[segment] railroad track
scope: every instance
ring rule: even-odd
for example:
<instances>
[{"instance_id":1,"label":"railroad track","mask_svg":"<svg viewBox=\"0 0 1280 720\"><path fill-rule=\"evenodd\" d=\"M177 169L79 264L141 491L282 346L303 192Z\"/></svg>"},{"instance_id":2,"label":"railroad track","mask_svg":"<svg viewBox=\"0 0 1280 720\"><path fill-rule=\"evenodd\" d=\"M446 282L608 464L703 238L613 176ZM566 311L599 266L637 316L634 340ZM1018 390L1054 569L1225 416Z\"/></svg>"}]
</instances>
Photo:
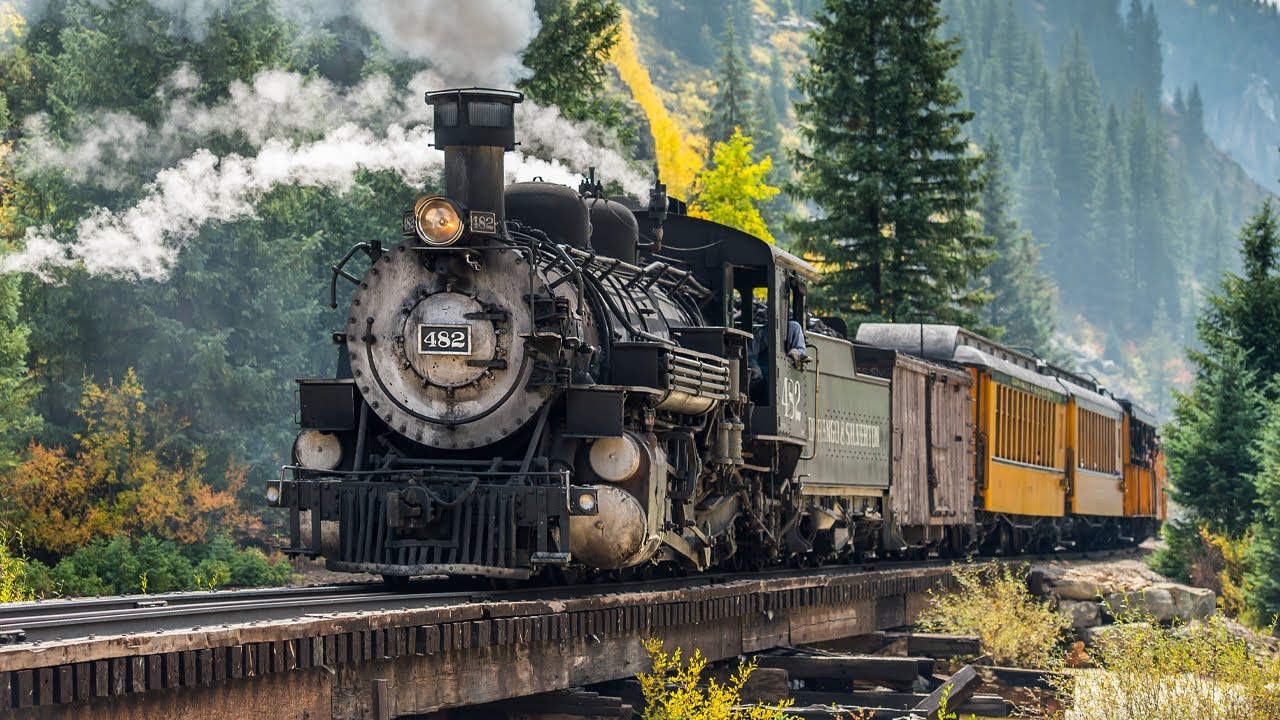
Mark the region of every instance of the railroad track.
<instances>
[{"instance_id":1,"label":"railroad track","mask_svg":"<svg viewBox=\"0 0 1280 720\"><path fill-rule=\"evenodd\" d=\"M431 579L415 582L405 589L391 590L377 582L319 586L192 592L36 601L0 605L0 646L106 635L121 635L252 622L261 622L323 614L437 607L458 604L529 600L560 600L587 595L608 595L638 590L667 591L755 579L784 579L832 571L849 572L942 567L954 560L872 562L864 565L772 570L759 572L719 573L653 580L499 590L460 589L458 583ZM1139 548L1023 556L1009 558L979 557L973 561L1043 562L1049 560L1107 559L1141 555Z\"/></svg>"}]
</instances>

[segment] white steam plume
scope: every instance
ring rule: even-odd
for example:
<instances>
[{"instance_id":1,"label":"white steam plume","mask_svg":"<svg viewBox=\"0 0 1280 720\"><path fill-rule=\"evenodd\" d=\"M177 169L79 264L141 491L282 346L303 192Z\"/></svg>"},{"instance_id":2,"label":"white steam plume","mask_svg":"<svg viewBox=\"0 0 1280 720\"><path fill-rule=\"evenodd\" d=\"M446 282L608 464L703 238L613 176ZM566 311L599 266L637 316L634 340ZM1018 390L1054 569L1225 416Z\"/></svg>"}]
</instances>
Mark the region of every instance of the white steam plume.
<instances>
[{"instance_id":1,"label":"white steam plume","mask_svg":"<svg viewBox=\"0 0 1280 720\"><path fill-rule=\"evenodd\" d=\"M271 138L316 139L328 130L349 123L380 130L392 124L414 124L424 112L412 106L403 88L395 88L387 76L375 75L350 88L340 88L324 78L307 78L299 73L276 70L262 71L249 82L231 82L227 97L207 106L197 102L192 93L201 80L185 65L167 79L160 92L163 117L154 128L128 113L104 111L83 114L69 146L50 136L44 114L25 118L20 168L24 173L63 172L71 181L117 190L133 184L140 173L152 173L190 154L211 138L220 137L244 142L256 149Z\"/></svg>"},{"instance_id":2,"label":"white steam plume","mask_svg":"<svg viewBox=\"0 0 1280 720\"><path fill-rule=\"evenodd\" d=\"M578 123L565 119L555 106L541 106L527 100L517 106L516 119L517 140L523 153L537 157L547 157L559 159L579 173L585 173L589 167L595 167L600 181L619 183L628 194L642 197L647 195L648 180L613 147L614 141L599 127L590 123Z\"/></svg>"},{"instance_id":3,"label":"white steam plume","mask_svg":"<svg viewBox=\"0 0 1280 720\"><path fill-rule=\"evenodd\" d=\"M29 271L47 278L59 267L83 266L89 273L136 279L164 279L182 247L204 224L249 218L262 195L281 184L347 189L361 170L397 172L410 185L421 185L442 163L442 154L431 147L423 91L470 84L508 86L527 74L518 58L539 27L533 0L356 0L274 1L275 8L294 21L318 23L348 15L375 33L389 51L430 65L401 89L385 76L373 76L348 89L325 80L279 70L265 70L248 83L232 82L226 99L203 105L194 98L201 81L189 67L180 68L160 89L161 121L153 127L126 112L85 113L69 144L50 136L44 116L27 117L16 163L23 174L60 173L76 183L123 191L142 177L154 177L137 205L116 211L100 207L79 222L73 240L59 239L49 227L27 229L24 249L0 259L0 272ZM566 121L556 108L527 103L519 109L517 131L521 147L506 158L507 180L541 179L573 186L588 167L597 167L600 178L620 182L629 193L642 194L647 184L643 175L629 166L600 129ZM154 7L180 20L186 32L200 34L214 14L227 10L233 0L147 0ZM219 159L205 144L218 137L257 150L256 156L229 155ZM29 18L37 16L43 0L30 0L22 9Z\"/></svg>"},{"instance_id":4,"label":"white steam plume","mask_svg":"<svg viewBox=\"0 0 1280 720\"><path fill-rule=\"evenodd\" d=\"M521 54L541 27L533 0L270 0L270 6L282 17L304 28L317 27L343 17L354 18L380 40L382 47L396 57L427 63L446 80L448 86L487 84L510 85L530 74L521 61ZM175 20L173 33L203 41L210 21L234 7L236 0L146 0L154 8ZM43 16L49 5L48 0L18 0L18 9L30 22ZM105 8L112 0L92 0Z\"/></svg>"},{"instance_id":5,"label":"white steam plume","mask_svg":"<svg viewBox=\"0 0 1280 720\"><path fill-rule=\"evenodd\" d=\"M532 0L358 0L353 4L337 0L338 7L348 8L364 25L379 36L388 49L409 58L429 63L446 81L449 86L493 84L510 85L529 74L520 59L522 52L538 33L540 23Z\"/></svg>"},{"instance_id":6,"label":"white steam plume","mask_svg":"<svg viewBox=\"0 0 1280 720\"><path fill-rule=\"evenodd\" d=\"M418 182L441 161L439 155L420 152L430 138L429 130L421 127L409 130L393 125L382 138L354 125L342 125L319 141L298 145L277 138L265 142L256 156L248 159L235 154L220 158L203 149L157 176L142 200L122 213L100 208L78 222L75 244L61 245L49 227L27 229L24 249L0 259L0 270L31 272L46 277L53 268L81 265L89 272L133 279L163 279L172 268L181 245L207 223L232 221L254 215L254 202L277 185L319 186L347 190L357 170L395 171L408 182Z\"/></svg>"},{"instance_id":7,"label":"white steam plume","mask_svg":"<svg viewBox=\"0 0 1280 720\"><path fill-rule=\"evenodd\" d=\"M46 116L38 115L25 119L20 163L22 173L59 172L74 182L118 191L135 183L139 173L151 174L191 154L211 138L219 137L242 141L255 148L272 138L316 139L331 128L352 124L380 132L393 123L410 127L426 120L429 111L422 98L425 90L445 88L443 81L431 72L418 73L405 87L396 87L388 77L376 74L349 88L342 88L327 80L279 70L262 71L249 82L232 82L227 97L210 105L199 104L191 93L200 83L193 71L185 65L170 77L162 90L162 120L155 128L126 113L108 111L84 114L70 145L64 145L48 134ZM572 185L587 168L596 167L602 180L619 182L629 193L644 194L646 181L614 147L610 135L594 124L566 120L554 106L541 106L527 100L517 107L517 136L523 156L559 160L574 173L549 173ZM438 152L425 146L420 152Z\"/></svg>"},{"instance_id":8,"label":"white steam plume","mask_svg":"<svg viewBox=\"0 0 1280 720\"><path fill-rule=\"evenodd\" d=\"M345 191L352 186L357 171L394 171L409 185L421 185L428 175L443 165L443 154L429 149L432 135L426 125L408 129L393 124L382 137L352 124L343 125L316 142L297 144L279 138L266 141L256 156L247 158L234 154L219 158L205 148L157 175L141 201L124 211L113 212L101 207L77 223L75 243L62 244L49 226L27 228L23 250L0 258L0 272L30 272L48 279L56 268L82 266L90 273L132 279L164 279L171 270L183 245L206 224L228 222L254 216L255 202L273 188L283 185L325 187ZM527 180L538 175L547 181L573 185L579 176L558 162L512 153L507 156L506 173L508 181Z\"/></svg>"}]
</instances>

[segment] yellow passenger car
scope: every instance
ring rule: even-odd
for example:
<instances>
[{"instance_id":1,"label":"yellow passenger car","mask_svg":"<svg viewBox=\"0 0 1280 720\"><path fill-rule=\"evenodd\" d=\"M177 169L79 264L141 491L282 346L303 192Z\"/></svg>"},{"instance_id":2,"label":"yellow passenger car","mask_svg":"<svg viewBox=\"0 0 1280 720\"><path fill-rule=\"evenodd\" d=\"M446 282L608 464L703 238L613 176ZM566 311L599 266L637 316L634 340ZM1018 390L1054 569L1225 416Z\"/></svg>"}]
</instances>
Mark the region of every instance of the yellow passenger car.
<instances>
[{"instance_id":1,"label":"yellow passenger car","mask_svg":"<svg viewBox=\"0 0 1280 720\"><path fill-rule=\"evenodd\" d=\"M1112 398L1063 379L1062 384L1069 394L1068 413L1068 494L1071 512L1082 515L1117 517L1125 515L1124 509L1123 440L1124 414L1122 406Z\"/></svg>"},{"instance_id":2,"label":"yellow passenger car","mask_svg":"<svg viewBox=\"0 0 1280 720\"><path fill-rule=\"evenodd\" d=\"M969 367L975 378L975 425L983 446L978 454L978 487L982 509L992 512L1027 516L1058 517L1065 513L1067 484L1066 440L1070 429L1068 414L1069 397L1056 379L1041 375L1010 359L1001 358L989 351L971 347L959 347L954 358Z\"/></svg>"},{"instance_id":3,"label":"yellow passenger car","mask_svg":"<svg viewBox=\"0 0 1280 720\"><path fill-rule=\"evenodd\" d=\"M1123 434L1126 442L1124 456L1124 514L1129 517L1145 518L1162 522L1166 517L1165 479L1162 448L1155 417L1138 406L1132 400L1119 400L1125 411Z\"/></svg>"}]
</instances>

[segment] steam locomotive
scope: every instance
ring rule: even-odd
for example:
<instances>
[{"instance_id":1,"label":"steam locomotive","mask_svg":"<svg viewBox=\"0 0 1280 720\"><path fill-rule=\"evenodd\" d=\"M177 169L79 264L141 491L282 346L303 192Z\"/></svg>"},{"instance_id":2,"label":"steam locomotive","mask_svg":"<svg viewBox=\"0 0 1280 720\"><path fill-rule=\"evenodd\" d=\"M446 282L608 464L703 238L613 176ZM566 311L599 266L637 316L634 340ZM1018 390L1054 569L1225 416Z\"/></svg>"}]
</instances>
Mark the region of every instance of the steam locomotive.
<instances>
[{"instance_id":1,"label":"steam locomotive","mask_svg":"<svg viewBox=\"0 0 1280 720\"><path fill-rule=\"evenodd\" d=\"M332 299L342 278L356 284L344 325L332 338L339 351L336 377L298 379L300 429L290 462L267 488L268 504L289 509L289 553L323 558L331 570L380 574L392 583L423 575L572 579L592 576L849 561L881 557L998 552L1134 542L1154 532L1164 513L1163 472L1155 419L1083 379L952 325L863 325L851 342L840 318L811 318L805 295L820 273L805 261L739 230L689 216L658 182L646 200L605 196L597 183L572 188L536 181L504 186L503 157L515 144L514 107L523 97L511 91L470 89L430 92L436 148L445 151L445 195L421 197L401 219L402 243L359 243L333 268ZM359 278L346 267L360 255L370 262Z\"/></svg>"}]
</instances>

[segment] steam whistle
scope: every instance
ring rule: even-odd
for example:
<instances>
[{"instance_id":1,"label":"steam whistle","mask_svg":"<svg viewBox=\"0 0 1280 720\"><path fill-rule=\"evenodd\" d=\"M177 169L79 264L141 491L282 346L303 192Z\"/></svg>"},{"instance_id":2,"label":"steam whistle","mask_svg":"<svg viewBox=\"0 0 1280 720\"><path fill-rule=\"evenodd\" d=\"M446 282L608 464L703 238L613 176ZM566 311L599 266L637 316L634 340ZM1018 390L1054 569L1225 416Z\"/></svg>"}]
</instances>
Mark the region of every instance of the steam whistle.
<instances>
[{"instance_id":1,"label":"steam whistle","mask_svg":"<svg viewBox=\"0 0 1280 720\"><path fill-rule=\"evenodd\" d=\"M666 185L661 182L656 164L654 170L654 185L650 192L648 211L648 216L651 222L651 235L653 242L653 252L660 252L662 248L663 226L668 214L668 199Z\"/></svg>"},{"instance_id":2,"label":"steam whistle","mask_svg":"<svg viewBox=\"0 0 1280 720\"><path fill-rule=\"evenodd\" d=\"M588 174L580 183L578 191L581 196L585 198L595 198L599 199L604 197L604 188L602 183L596 179L596 167L590 167Z\"/></svg>"}]
</instances>

